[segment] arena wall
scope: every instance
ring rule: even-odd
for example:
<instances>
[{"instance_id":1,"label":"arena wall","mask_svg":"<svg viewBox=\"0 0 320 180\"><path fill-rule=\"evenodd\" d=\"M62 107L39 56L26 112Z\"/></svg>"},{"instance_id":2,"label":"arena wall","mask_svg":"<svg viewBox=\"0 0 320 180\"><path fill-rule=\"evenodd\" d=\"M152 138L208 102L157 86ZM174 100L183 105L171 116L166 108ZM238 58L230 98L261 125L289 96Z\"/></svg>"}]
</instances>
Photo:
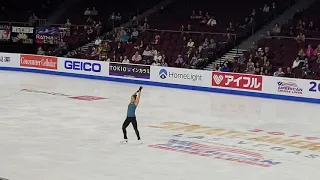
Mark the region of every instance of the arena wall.
<instances>
[{"instance_id":1,"label":"arena wall","mask_svg":"<svg viewBox=\"0 0 320 180\"><path fill-rule=\"evenodd\" d=\"M169 88L176 88L192 90L213 92L256 97L286 100L313 103L320 103L320 81L316 80L297 79L243 74L216 72L168 67L150 66L97 61L57 57L7 53L0 53L0 70L27 72L83 78L130 83L158 86Z\"/></svg>"}]
</instances>

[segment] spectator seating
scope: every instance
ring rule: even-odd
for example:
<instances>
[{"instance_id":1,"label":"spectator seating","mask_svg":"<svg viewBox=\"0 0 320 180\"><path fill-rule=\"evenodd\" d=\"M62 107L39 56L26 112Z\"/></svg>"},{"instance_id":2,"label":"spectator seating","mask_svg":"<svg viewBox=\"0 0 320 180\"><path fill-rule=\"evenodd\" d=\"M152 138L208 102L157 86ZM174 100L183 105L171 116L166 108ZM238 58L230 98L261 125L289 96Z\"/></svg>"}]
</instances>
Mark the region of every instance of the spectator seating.
<instances>
[{"instance_id":1,"label":"spectator seating","mask_svg":"<svg viewBox=\"0 0 320 180\"><path fill-rule=\"evenodd\" d=\"M67 13L63 17L65 18L60 19L59 23L65 23L66 19L70 19L73 24L77 24L82 25L86 24L88 16L84 16L84 12L88 7L91 11L93 7L98 11L98 16L90 16L96 21L100 21L105 24L109 24L114 22L110 22L110 17L114 12L116 16L119 12L121 16L121 21L117 23L123 23L128 21L134 16L143 12L151 8L162 0L155 0L151 1L139 0L132 1L128 0L124 0L120 3L115 0L104 1L98 0L85 0L78 3L77 2L77 6L73 7L67 11Z\"/></svg>"},{"instance_id":2,"label":"spectator seating","mask_svg":"<svg viewBox=\"0 0 320 180\"><path fill-rule=\"evenodd\" d=\"M26 22L30 19L29 18L32 13L35 13L38 18L41 19L47 18L48 15L56 9L56 7L64 1L62 0L33 0L31 1L19 1L19 4L15 1L1 1L0 6L0 21L7 21L22 22Z\"/></svg>"}]
</instances>

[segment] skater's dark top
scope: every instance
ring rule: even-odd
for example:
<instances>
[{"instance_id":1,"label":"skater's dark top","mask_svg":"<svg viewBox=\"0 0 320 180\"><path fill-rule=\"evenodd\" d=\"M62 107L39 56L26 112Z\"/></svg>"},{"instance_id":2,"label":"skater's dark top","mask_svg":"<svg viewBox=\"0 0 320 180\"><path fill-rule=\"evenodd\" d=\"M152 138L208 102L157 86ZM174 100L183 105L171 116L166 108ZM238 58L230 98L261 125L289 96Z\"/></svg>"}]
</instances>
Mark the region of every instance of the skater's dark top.
<instances>
[{"instance_id":1,"label":"skater's dark top","mask_svg":"<svg viewBox=\"0 0 320 180\"><path fill-rule=\"evenodd\" d=\"M136 117L135 113L136 109L137 106L133 103L131 103L128 105L127 116L128 117Z\"/></svg>"}]
</instances>

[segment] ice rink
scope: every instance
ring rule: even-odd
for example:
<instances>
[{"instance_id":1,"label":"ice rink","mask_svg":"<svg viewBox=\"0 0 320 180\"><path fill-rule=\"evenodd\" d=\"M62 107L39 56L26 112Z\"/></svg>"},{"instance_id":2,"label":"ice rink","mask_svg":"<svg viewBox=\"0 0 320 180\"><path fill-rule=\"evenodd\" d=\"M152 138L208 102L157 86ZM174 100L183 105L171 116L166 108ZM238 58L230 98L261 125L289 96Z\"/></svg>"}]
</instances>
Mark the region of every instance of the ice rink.
<instances>
[{"instance_id":1,"label":"ice rink","mask_svg":"<svg viewBox=\"0 0 320 180\"><path fill-rule=\"evenodd\" d=\"M138 145L132 126L128 127L129 144L121 144L122 136L121 126L125 118L130 96L138 89L138 85L26 73L0 71L1 98L0 135L0 177L12 180L201 180L255 180L259 179L274 180L320 180L320 105L219 94L157 87L145 86L137 112L138 124L143 143Z\"/></svg>"}]
</instances>

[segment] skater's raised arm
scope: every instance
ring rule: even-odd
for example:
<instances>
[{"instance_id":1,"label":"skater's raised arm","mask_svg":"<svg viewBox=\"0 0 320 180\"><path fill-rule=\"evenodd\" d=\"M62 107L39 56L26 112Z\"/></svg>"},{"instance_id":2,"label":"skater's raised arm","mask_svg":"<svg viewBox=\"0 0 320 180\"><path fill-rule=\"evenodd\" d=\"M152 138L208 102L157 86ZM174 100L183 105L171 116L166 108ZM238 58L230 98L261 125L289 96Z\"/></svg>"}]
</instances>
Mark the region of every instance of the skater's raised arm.
<instances>
[{"instance_id":1,"label":"skater's raised arm","mask_svg":"<svg viewBox=\"0 0 320 180\"><path fill-rule=\"evenodd\" d=\"M136 93L137 94L138 93L137 97L136 98L135 105L137 106L139 103L141 95L142 85Z\"/></svg>"}]
</instances>

